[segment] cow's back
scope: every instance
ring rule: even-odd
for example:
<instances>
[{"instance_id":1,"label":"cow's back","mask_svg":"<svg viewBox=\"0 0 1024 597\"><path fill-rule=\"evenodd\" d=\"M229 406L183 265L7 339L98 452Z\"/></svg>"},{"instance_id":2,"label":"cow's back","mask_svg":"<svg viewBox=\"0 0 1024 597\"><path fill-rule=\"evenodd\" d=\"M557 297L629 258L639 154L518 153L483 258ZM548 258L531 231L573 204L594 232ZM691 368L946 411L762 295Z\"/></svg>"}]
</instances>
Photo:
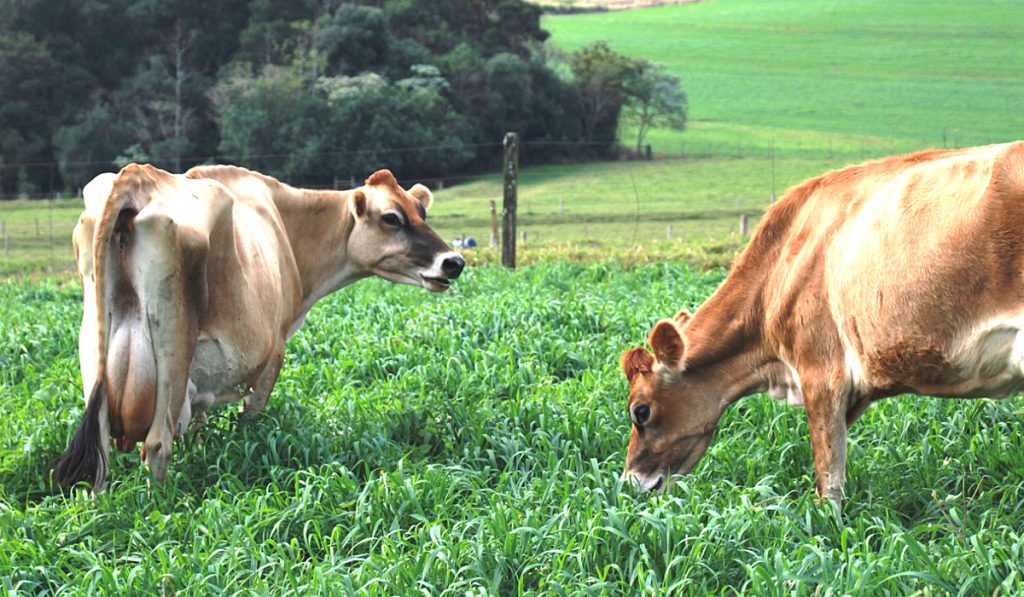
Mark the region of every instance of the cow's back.
<instances>
[{"instance_id":1,"label":"cow's back","mask_svg":"<svg viewBox=\"0 0 1024 597\"><path fill-rule=\"evenodd\" d=\"M847 380L855 386L893 392L909 390L936 395L994 395L1013 390L1022 379L1020 356L1014 356L1024 318L1024 287L1021 274L1024 249L1024 191L1019 174L1024 163L1024 143L938 153L929 158L898 166L889 173L821 191L845 199L846 207L836 219L831 241L823 245L822 287L835 326Z\"/></svg>"}]
</instances>

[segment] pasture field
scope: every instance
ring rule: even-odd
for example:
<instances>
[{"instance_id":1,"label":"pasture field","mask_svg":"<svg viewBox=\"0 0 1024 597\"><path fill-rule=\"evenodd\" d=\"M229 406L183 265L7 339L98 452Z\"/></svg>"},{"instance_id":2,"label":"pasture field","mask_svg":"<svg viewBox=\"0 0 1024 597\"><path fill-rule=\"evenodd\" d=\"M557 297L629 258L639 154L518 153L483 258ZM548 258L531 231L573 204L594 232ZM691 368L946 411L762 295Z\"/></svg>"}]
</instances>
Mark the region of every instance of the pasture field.
<instances>
[{"instance_id":1,"label":"pasture field","mask_svg":"<svg viewBox=\"0 0 1024 597\"><path fill-rule=\"evenodd\" d=\"M666 495L640 496L619 481L628 431L620 351L641 341L656 319L703 302L725 275L722 270L699 272L670 262L627 269L605 262L583 266L555 262L525 267L511 273L496 267L470 268L449 295L431 295L419 289L366 280L323 301L289 343L286 366L266 412L254 420L242 420L231 407L212 414L209 423L177 443L167 482L151 487L135 453L114 456L109 491L97 496L55 494L46 477L83 413L76 350L81 294L73 282L0 282L0 579L2 590L15 593L128 594L621 594L1017 594L1024 590L1024 464L1023 401L958 401L902 397L872 407L851 433L847 506L842 515L815 503L811 455L804 412L756 395L728 410L706 459Z\"/></svg>"},{"instance_id":2,"label":"pasture field","mask_svg":"<svg viewBox=\"0 0 1024 597\"><path fill-rule=\"evenodd\" d=\"M543 27L552 33L553 44L570 51L597 40L607 40L615 51L666 65L669 72L681 78L690 100L691 129L683 133L657 131L650 137L656 151L676 153L682 146L698 149L757 143L766 146L773 138L779 147L829 149L856 155L864 149L889 152L909 143L915 146L976 145L1019 139L1024 132L1024 88L1018 83L1024 68L1024 22L1020 0L969 2L946 0L895 2L884 0L806 2L799 0L712 0L690 4L601 13L544 17ZM627 145L634 136L623 130L622 139Z\"/></svg>"}]
</instances>

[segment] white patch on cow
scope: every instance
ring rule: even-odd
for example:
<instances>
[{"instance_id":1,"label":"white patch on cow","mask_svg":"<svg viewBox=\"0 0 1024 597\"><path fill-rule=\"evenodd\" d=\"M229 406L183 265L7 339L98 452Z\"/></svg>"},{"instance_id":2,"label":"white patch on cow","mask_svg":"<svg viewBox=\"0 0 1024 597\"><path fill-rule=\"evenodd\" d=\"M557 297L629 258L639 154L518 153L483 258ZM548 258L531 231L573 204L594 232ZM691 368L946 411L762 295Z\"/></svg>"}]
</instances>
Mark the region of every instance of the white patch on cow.
<instances>
[{"instance_id":1,"label":"white patch on cow","mask_svg":"<svg viewBox=\"0 0 1024 597\"><path fill-rule=\"evenodd\" d=\"M785 363L789 376L789 383L787 393L787 403L791 406L803 408L804 404L801 381L795 369L789 363Z\"/></svg>"},{"instance_id":2,"label":"white patch on cow","mask_svg":"<svg viewBox=\"0 0 1024 597\"><path fill-rule=\"evenodd\" d=\"M844 367L847 395L860 395L870 389L870 385L866 377L864 368L859 355L853 346L845 332L842 323L837 326L842 345L844 350Z\"/></svg>"},{"instance_id":3,"label":"white patch on cow","mask_svg":"<svg viewBox=\"0 0 1024 597\"><path fill-rule=\"evenodd\" d=\"M1015 314L1010 316L998 317L980 323L959 338L953 347L950 360L956 368L960 381L957 387L950 389L952 393L971 396L1001 397L1024 388L1024 315Z\"/></svg>"},{"instance_id":4,"label":"white patch on cow","mask_svg":"<svg viewBox=\"0 0 1024 597\"><path fill-rule=\"evenodd\" d=\"M785 376L781 379L775 379L770 382L768 388L768 393L774 400L786 400L787 404L794 407L803 407L804 404L802 390L802 386L798 375L796 371L789 363L783 361Z\"/></svg>"}]
</instances>

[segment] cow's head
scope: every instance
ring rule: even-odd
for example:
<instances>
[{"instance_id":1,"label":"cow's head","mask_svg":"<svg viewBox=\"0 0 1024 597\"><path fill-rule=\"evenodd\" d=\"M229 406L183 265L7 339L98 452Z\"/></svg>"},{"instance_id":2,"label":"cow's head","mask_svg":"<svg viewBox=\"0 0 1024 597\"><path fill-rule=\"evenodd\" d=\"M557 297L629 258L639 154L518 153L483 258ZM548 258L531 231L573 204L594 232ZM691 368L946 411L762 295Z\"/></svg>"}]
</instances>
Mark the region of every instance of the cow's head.
<instances>
[{"instance_id":1,"label":"cow's head","mask_svg":"<svg viewBox=\"0 0 1024 597\"><path fill-rule=\"evenodd\" d=\"M368 178L365 185L353 190L349 196L349 207L355 220L348 244L348 257L371 273L394 282L422 286L429 290L438 292L446 290L453 279L458 278L466 264L461 255L450 248L426 223L427 212L433 200L431 192L424 185L416 184L408 190L401 188L389 170L379 170Z\"/></svg>"},{"instance_id":2,"label":"cow's head","mask_svg":"<svg viewBox=\"0 0 1024 597\"><path fill-rule=\"evenodd\" d=\"M685 345L681 328L691 316L683 310L673 319L663 319L653 329L648 340L653 350L653 355L641 346L628 350L622 356L622 365L630 386L628 406L632 427L623 477L634 480L642 489L653 491L667 488L673 475L688 473L706 452L722 412L720 386L714 376L703 374L699 371L687 371L685 365Z\"/></svg>"}]
</instances>

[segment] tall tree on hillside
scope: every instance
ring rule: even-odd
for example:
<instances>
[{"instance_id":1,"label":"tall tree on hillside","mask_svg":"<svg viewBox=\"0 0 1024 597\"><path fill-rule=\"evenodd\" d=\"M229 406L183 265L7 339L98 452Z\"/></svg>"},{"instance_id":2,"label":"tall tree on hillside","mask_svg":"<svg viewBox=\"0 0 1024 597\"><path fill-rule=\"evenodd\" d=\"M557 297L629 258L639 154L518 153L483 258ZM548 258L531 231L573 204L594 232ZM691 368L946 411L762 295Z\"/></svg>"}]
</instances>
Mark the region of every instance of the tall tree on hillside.
<instances>
[{"instance_id":1,"label":"tall tree on hillside","mask_svg":"<svg viewBox=\"0 0 1024 597\"><path fill-rule=\"evenodd\" d=\"M614 52L606 42L601 41L585 47L572 54L569 63L579 89L583 106L582 120L587 143L606 144L609 148L615 143L619 116L628 95L629 82L640 72L641 63Z\"/></svg>"},{"instance_id":2,"label":"tall tree on hillside","mask_svg":"<svg viewBox=\"0 0 1024 597\"><path fill-rule=\"evenodd\" d=\"M623 116L637 127L636 153L640 154L645 136L652 127L665 127L680 131L685 129L688 105L686 93L681 89L679 78L666 73L664 67L644 61L639 67L638 71L627 83L625 91L627 95Z\"/></svg>"}]
</instances>

